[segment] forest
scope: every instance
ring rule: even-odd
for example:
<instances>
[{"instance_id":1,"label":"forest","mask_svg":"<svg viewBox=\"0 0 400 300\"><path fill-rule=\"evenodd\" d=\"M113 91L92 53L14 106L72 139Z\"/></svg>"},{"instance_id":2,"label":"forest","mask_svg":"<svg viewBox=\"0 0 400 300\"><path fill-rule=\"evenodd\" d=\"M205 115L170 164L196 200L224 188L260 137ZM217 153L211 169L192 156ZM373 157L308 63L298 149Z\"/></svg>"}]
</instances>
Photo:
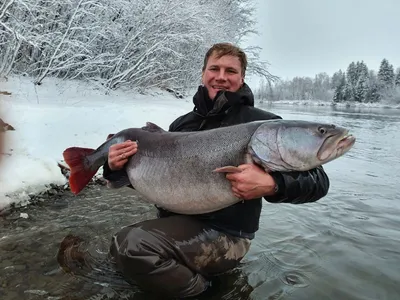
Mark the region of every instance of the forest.
<instances>
[{"instance_id":1,"label":"forest","mask_svg":"<svg viewBox=\"0 0 400 300\"><path fill-rule=\"evenodd\" d=\"M270 101L289 100L326 101L336 103L344 102L351 103L379 103L383 102L387 104L400 104L400 66L395 71L393 66L385 57L381 62L378 71L368 68L364 61L351 62L345 71L339 70L331 76L324 72L317 74L314 78L308 77L295 77L289 80L279 80L273 81L268 79L262 80L259 87L255 92L256 97L262 100Z\"/></svg>"},{"instance_id":2,"label":"forest","mask_svg":"<svg viewBox=\"0 0 400 300\"><path fill-rule=\"evenodd\" d=\"M23 75L33 77L35 84L40 85L49 76L65 79L79 79L99 81L107 89L116 89L122 86L144 89L151 87L169 88L183 91L199 85L204 55L211 45L218 42L228 42L241 45L244 39L251 34L255 34L254 0L185 0L114 0L6 0L0 6L0 74L7 76L11 74ZM260 60L258 47L245 47L249 62L248 74L253 74L269 80L274 78L268 71L268 63Z\"/></svg>"}]
</instances>

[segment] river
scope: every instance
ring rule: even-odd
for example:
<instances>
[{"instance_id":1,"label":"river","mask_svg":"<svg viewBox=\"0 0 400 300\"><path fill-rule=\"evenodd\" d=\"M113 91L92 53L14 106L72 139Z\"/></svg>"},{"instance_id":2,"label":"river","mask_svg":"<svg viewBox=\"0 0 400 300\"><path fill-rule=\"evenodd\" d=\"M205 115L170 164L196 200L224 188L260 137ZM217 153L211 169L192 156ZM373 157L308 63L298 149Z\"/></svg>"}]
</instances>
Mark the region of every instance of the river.
<instances>
[{"instance_id":1,"label":"river","mask_svg":"<svg viewBox=\"0 0 400 300\"><path fill-rule=\"evenodd\" d=\"M326 165L325 169L330 179L330 189L328 195L316 203L302 205L272 204L264 202L260 228L249 252L238 269L220 277L219 282L210 293L197 299L353 299L400 299L400 208L398 188L400 177L400 110L380 109L352 109L328 107L289 106L265 106L265 110L270 110L286 119L314 120L333 123L347 127L358 138L354 148L343 157ZM100 257L106 255L111 235L124 225L154 217L154 209L128 188L116 191L97 186L85 190L80 196L74 197L69 193L46 202L16 211L0 219L0 298L4 300L27 299L152 299L147 295L134 290L124 296L101 284L97 279L82 281L60 271L56 259L59 243L69 232L87 240L89 250ZM29 214L27 219L19 217L21 212Z\"/></svg>"}]
</instances>

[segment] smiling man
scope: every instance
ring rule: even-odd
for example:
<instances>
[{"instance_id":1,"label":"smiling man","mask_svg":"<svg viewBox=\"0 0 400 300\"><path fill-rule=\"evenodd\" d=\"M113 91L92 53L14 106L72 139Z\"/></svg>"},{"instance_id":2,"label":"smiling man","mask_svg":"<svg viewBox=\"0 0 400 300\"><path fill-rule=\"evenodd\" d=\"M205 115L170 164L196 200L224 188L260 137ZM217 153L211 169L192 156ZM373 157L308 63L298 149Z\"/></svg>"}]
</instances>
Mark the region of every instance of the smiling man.
<instances>
[{"instance_id":1,"label":"smiling man","mask_svg":"<svg viewBox=\"0 0 400 300\"><path fill-rule=\"evenodd\" d=\"M245 70L242 66L241 59L244 60L245 58L240 58L239 56L235 56L233 52L228 54L215 52L216 53L210 53L210 56L206 56L206 61L203 69L202 80L204 85L207 89L210 100L214 100L219 91L230 91L234 92L240 89L244 82L244 74Z\"/></svg>"},{"instance_id":2,"label":"smiling man","mask_svg":"<svg viewBox=\"0 0 400 300\"><path fill-rule=\"evenodd\" d=\"M116 267L128 281L134 283L144 290L158 293L166 297L190 297L202 293L209 287L213 277L237 266L249 249L251 242L259 228L259 221L263 198L269 203L291 203L296 204L317 201L328 193L329 181L322 167L305 172L280 173L274 172L269 174L255 164L245 164L240 166L243 172L227 175L227 179L231 182L233 194L244 200L229 207L207 214L186 216L177 214L158 208L158 218L138 223L125 227L114 235L110 249L110 256ZM176 119L170 126L169 131L196 131L205 130L259 120L277 119L281 117L254 107L253 93L244 81L247 64L246 54L239 48L226 42L215 45L206 53L202 73L202 82L193 98L194 110ZM128 158L138 151L137 143L127 141L110 147L108 160L104 166L104 178L114 180L119 177Z\"/></svg>"}]
</instances>

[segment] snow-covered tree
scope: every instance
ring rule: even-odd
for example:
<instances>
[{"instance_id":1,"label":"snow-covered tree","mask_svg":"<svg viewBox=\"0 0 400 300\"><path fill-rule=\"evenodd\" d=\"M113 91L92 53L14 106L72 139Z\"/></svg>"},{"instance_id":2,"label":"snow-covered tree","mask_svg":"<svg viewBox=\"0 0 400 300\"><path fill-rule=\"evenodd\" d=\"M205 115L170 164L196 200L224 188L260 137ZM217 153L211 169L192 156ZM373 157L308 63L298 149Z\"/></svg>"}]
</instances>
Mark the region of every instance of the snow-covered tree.
<instances>
[{"instance_id":1,"label":"snow-covered tree","mask_svg":"<svg viewBox=\"0 0 400 300\"><path fill-rule=\"evenodd\" d=\"M363 102L370 102L372 103L379 102L381 97L380 92L380 86L379 81L376 74L373 70L370 70L368 76L368 87L367 92L365 96L365 101Z\"/></svg>"},{"instance_id":2,"label":"snow-covered tree","mask_svg":"<svg viewBox=\"0 0 400 300\"><path fill-rule=\"evenodd\" d=\"M323 100L328 100L333 96L326 92L329 91L331 86L331 80L328 74L323 72L324 73L319 73L315 76L312 89L313 91L313 97L314 99Z\"/></svg>"},{"instance_id":3,"label":"snow-covered tree","mask_svg":"<svg viewBox=\"0 0 400 300\"><path fill-rule=\"evenodd\" d=\"M354 101L359 102L364 102L368 93L369 81L368 83L369 78L368 69L366 65L363 61L356 63L356 75L357 73L356 80L357 80L353 90L354 92Z\"/></svg>"},{"instance_id":4,"label":"snow-covered tree","mask_svg":"<svg viewBox=\"0 0 400 300\"><path fill-rule=\"evenodd\" d=\"M335 81L334 88L334 92L333 101L337 103L338 102L342 102L346 100L346 93L345 95L346 89L346 78L345 73L343 73L340 69L339 72L336 72L334 77Z\"/></svg>"},{"instance_id":5,"label":"snow-covered tree","mask_svg":"<svg viewBox=\"0 0 400 300\"><path fill-rule=\"evenodd\" d=\"M24 73L35 77L38 85L48 76L71 78L101 80L103 85L108 88L116 88L122 85L127 85L144 88L154 86L180 88L193 87L199 83L204 54L211 45L218 42L230 42L240 46L248 35L254 33L254 0L221 0L217 1L205 0L156 0L120 0L116 1L96 0L4 0L0 6L0 73ZM248 55L248 74L258 74L269 80L274 77L268 72L267 62L262 62L259 57L260 48L255 47L244 49Z\"/></svg>"},{"instance_id":6,"label":"snow-covered tree","mask_svg":"<svg viewBox=\"0 0 400 300\"><path fill-rule=\"evenodd\" d=\"M400 86L392 86L391 88L384 86L374 70L369 70L365 62L361 60L362 61L352 62L347 67L346 73L340 70L336 72L330 77L325 73L317 74L314 78L297 76L290 80L279 80L272 85L269 94L272 95L271 100L322 100L326 99L331 100L336 103L343 102L355 102L374 103L383 101L389 104L392 103L396 104L400 103ZM400 67L396 71L396 80L400 72ZM266 87L259 92L267 90Z\"/></svg>"},{"instance_id":7,"label":"snow-covered tree","mask_svg":"<svg viewBox=\"0 0 400 300\"><path fill-rule=\"evenodd\" d=\"M398 68L397 68L396 72L395 81L395 85L396 87L400 87L400 67Z\"/></svg>"},{"instance_id":8,"label":"snow-covered tree","mask_svg":"<svg viewBox=\"0 0 400 300\"><path fill-rule=\"evenodd\" d=\"M390 64L387 59L383 59L381 62L380 67L378 73L378 77L379 81L383 84L384 87L390 88L393 86L395 77L393 65Z\"/></svg>"},{"instance_id":9,"label":"snow-covered tree","mask_svg":"<svg viewBox=\"0 0 400 300\"><path fill-rule=\"evenodd\" d=\"M342 83L342 77L345 76L345 75L341 69L340 69L332 75L331 82L330 80L331 84L330 85L331 89L334 89Z\"/></svg>"}]
</instances>

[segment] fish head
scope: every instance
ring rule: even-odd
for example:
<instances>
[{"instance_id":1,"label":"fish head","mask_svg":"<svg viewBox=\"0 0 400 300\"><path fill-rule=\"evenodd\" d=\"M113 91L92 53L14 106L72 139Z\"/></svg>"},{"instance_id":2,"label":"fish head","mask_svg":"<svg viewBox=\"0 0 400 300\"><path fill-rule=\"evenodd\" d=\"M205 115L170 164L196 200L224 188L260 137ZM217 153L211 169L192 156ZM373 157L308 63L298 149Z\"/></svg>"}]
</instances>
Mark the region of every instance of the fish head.
<instances>
[{"instance_id":1,"label":"fish head","mask_svg":"<svg viewBox=\"0 0 400 300\"><path fill-rule=\"evenodd\" d=\"M356 140L354 136L350 134L348 129L336 125L313 122L299 121L274 120L260 125L253 135L249 145L249 151L254 161L262 165L266 170L277 171L305 171L317 167L342 156L352 148Z\"/></svg>"}]
</instances>

